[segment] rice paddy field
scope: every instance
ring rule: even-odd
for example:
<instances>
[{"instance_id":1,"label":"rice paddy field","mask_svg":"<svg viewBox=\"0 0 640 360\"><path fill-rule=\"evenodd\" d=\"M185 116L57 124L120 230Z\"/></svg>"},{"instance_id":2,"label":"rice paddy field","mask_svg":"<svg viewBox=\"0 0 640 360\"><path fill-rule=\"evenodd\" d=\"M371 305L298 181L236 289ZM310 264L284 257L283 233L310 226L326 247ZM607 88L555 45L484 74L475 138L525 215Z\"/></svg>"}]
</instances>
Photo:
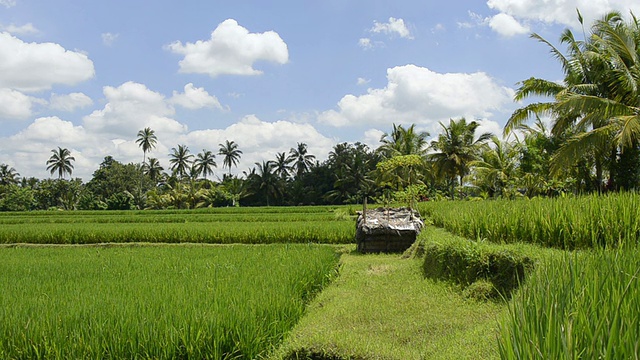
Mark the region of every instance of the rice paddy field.
<instances>
[{"instance_id":1,"label":"rice paddy field","mask_svg":"<svg viewBox=\"0 0 640 360\"><path fill-rule=\"evenodd\" d=\"M82 244L138 242L163 243L204 243L227 244L233 243L254 244L281 243L308 243L345 244L353 241L354 223L346 213L346 208L324 207L283 207L281 208L217 208L177 211L101 211L97 212L83 211L64 212L48 211L25 213L4 213L0 215L0 244L21 243L46 244Z\"/></svg>"},{"instance_id":2,"label":"rice paddy field","mask_svg":"<svg viewBox=\"0 0 640 360\"><path fill-rule=\"evenodd\" d=\"M357 319L350 326L390 321L398 327L393 334L414 333L402 341L424 344L430 339L413 338L433 334L433 338L451 338L446 331L411 321L415 306L393 308L371 320L365 311L348 309L330 299L333 292L345 297L344 304L370 295L372 280L355 276L348 281L355 286L345 293L340 278L340 257L354 240L355 226L351 207L284 207L280 208L225 208L171 211L133 211L0 213L0 358L15 359L121 358L144 359L260 359L272 356L300 322L305 325L292 336L302 355L308 344L325 344L329 350L336 333L329 329L324 335L315 331L328 315ZM525 243L532 258L551 249L562 256L544 257L508 301L503 298L489 307L496 318L472 326L490 330L468 333L463 343L470 348L455 352L457 341L433 342L431 349L450 349L436 354L436 358L460 358L460 354L484 354L489 358L515 359L640 358L640 307L639 194L626 194L512 201L444 201L418 204L420 212L432 223L449 231L424 231L420 241L439 243L456 233L461 247L475 249L477 243L492 242L500 253L499 244ZM364 264L379 259L376 269L406 268L406 276L400 277L419 297L440 293L462 302L470 313L488 308L463 297L455 284L427 279L419 267L426 262L413 258L409 263L397 258L376 258L349 253L347 258ZM367 337L352 337L348 349L369 349L363 359L374 358ZM380 340L378 353L392 359L399 342ZM460 328L473 316L456 316L460 307L444 304L437 312L461 319ZM305 318L307 309L326 285L332 287L321 303L312 303L313 315ZM391 299L398 289L381 285L379 299ZM331 359L359 358L356 353L331 353ZM415 287L433 287L433 292L421 291ZM364 274L382 276L369 268Z\"/></svg>"},{"instance_id":3,"label":"rice paddy field","mask_svg":"<svg viewBox=\"0 0 640 360\"><path fill-rule=\"evenodd\" d=\"M44 247L22 246L0 248L0 359L82 359L97 358L120 359L228 359L233 358L256 359L272 350L303 314L307 300L334 276L338 258L333 247L321 245L280 244L250 246L174 245L152 246L68 246Z\"/></svg>"}]
</instances>

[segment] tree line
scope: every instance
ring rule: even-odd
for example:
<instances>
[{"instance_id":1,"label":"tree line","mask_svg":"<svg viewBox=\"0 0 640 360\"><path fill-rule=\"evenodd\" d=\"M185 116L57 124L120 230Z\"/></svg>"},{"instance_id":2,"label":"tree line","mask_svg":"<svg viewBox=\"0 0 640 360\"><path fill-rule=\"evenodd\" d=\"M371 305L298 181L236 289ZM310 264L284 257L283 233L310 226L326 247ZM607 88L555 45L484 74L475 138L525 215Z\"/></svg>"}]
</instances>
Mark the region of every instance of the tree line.
<instances>
[{"instance_id":1,"label":"tree line","mask_svg":"<svg viewBox=\"0 0 640 360\"><path fill-rule=\"evenodd\" d=\"M535 102L516 110L509 119L504 130L505 141L490 133L477 134L478 122L459 118L440 123L442 132L429 143L430 134L411 126L395 125L381 137L379 146L373 150L363 143L340 143L335 145L324 162L308 152L307 144L299 142L287 152L276 153L272 160L258 162L238 175L232 175L231 169L237 166L242 155L238 142L228 140L220 144L217 153L206 149L194 155L185 144L172 148L167 169L155 158L146 156L155 148L157 138L153 129L146 128L138 132L136 141L143 153L143 163L123 164L107 155L88 183L64 177L72 175L74 158L67 148L55 148L45 166L57 179L20 178L19 173L7 164L0 164L0 210L71 209L146 209L191 208L213 206L260 206L360 203L365 199L380 202L453 198L513 198L627 190L636 189L640 181L640 22L634 16L627 22L620 13L612 12L595 22L585 40L577 40L572 31L567 29L561 34L560 41L568 49L564 53L536 33L532 37L548 46L564 72L563 83L533 77L520 82L515 97L517 101L540 96L547 101ZM217 166L216 155L220 159L223 172L213 181ZM548 127L542 120L545 116L551 120Z\"/></svg>"}]
</instances>

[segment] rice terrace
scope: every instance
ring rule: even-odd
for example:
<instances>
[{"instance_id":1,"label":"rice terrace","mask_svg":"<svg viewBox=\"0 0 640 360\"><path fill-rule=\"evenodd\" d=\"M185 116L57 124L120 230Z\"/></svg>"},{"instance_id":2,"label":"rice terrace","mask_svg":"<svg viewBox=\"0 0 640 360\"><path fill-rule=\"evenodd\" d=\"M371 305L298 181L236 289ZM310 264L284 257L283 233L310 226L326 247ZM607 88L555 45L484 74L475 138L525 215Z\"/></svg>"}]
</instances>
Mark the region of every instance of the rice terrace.
<instances>
[{"instance_id":1,"label":"rice terrace","mask_svg":"<svg viewBox=\"0 0 640 360\"><path fill-rule=\"evenodd\" d=\"M277 136L246 130L264 123L255 116L242 120L246 137L239 140L212 140L223 132L202 130L195 135L173 118L176 106L200 110L192 95L216 110L232 111L192 82L170 100L154 92L152 106L138 98L125 106L112 105L113 98L129 99L149 90L142 84L125 83L131 92L124 95L111 86L105 90L105 109L85 118L99 132L111 131L101 121L113 111L163 109L146 120L134 139L130 133L101 143L80 126L72 127L93 149L83 153L62 141L40 164L53 178L20 177L17 158L4 159L4 144L0 153L0 359L266 359L270 360L557 359L640 359L640 19L611 10L587 28L579 9L575 26L581 25L584 40L577 40L570 28L560 34L564 53L539 34L532 34L559 62L564 76L561 82L530 77L512 94L519 107L507 120L501 135L481 131L488 122L457 117L439 123L439 134L431 137L424 122L385 123L391 131L368 131L380 139L375 149L361 142L334 144L323 161L311 153L309 143L293 138L291 150L269 154L260 149L260 161L240 173L241 144L254 137L282 143L294 137L280 127ZM253 33L227 18L207 41L173 42L162 50L185 56L180 66L218 51L191 51L232 33L221 48L230 49L249 36L254 51L265 34L280 50L266 48L280 66L288 62L288 47L276 32ZM354 103L372 103L384 92L385 106L399 101L402 108L412 105L393 97L399 88L410 97L430 84L391 84L383 91L370 87L365 98L346 97L353 113L416 114L378 106L376 111L361 111ZM402 19L390 18L389 23L377 23L359 43L369 50L385 48L376 38L396 31L403 40L415 39ZM529 31L506 13L498 23L468 11L477 24L459 23L459 30L478 27ZM161 161L152 151L169 147L159 137L219 144L218 152L204 149L195 156L186 144L179 144ZM113 143L140 157L142 162L123 163L107 153ZM3 97L24 98L43 109L50 102L0 87L0 117ZM0 40L30 47L4 29L36 30L30 22L26 28L0 25ZM398 81L423 77L400 72L426 70L415 65L387 70ZM89 163L97 167L88 181L71 177L74 170ZM307 133L316 130L302 120L278 122L288 131L304 124ZM348 111L324 112L325 120L341 124ZM251 63L237 65L236 70L258 75ZM225 56L225 62L247 60L244 53ZM53 43L48 47L71 56L78 54ZM31 85L23 91L49 89L49 84ZM51 117L38 119L39 124L64 121ZM118 34L102 37L111 47ZM92 103L86 95L77 92L74 98ZM15 155L27 160L33 149ZM0 0L7 10L17 2ZM50 125L40 136L58 129ZM98 166L94 153L105 157ZM444 34L444 25L430 31ZM471 90L455 95L470 98ZM212 78L225 72L209 70ZM229 96L242 101L236 90ZM371 80L358 78L358 86Z\"/></svg>"}]
</instances>

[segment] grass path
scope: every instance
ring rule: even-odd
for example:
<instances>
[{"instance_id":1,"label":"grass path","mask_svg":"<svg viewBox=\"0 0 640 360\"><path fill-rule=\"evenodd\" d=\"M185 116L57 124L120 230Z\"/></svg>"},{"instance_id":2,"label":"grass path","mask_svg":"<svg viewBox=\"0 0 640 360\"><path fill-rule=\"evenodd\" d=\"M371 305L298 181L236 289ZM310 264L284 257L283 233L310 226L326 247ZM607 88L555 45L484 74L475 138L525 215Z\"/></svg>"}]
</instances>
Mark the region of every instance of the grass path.
<instances>
[{"instance_id":1,"label":"grass path","mask_svg":"<svg viewBox=\"0 0 640 360\"><path fill-rule=\"evenodd\" d=\"M308 311L273 358L378 359L485 359L498 358L496 332L498 316L506 310L506 306L490 302L484 303L464 299L458 290L446 283L425 279L420 270L422 261L417 259L401 259L399 255L362 255L354 253L344 254L341 259L342 265L339 277L319 294L309 307Z\"/></svg>"}]
</instances>

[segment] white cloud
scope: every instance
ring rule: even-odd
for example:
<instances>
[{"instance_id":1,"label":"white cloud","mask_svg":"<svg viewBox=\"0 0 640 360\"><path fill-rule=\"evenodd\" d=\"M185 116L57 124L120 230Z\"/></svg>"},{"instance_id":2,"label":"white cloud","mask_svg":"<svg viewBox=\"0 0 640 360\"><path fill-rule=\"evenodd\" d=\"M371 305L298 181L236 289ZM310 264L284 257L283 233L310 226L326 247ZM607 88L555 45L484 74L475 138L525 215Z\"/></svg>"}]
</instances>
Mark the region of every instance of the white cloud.
<instances>
[{"instance_id":1,"label":"white cloud","mask_svg":"<svg viewBox=\"0 0 640 360\"><path fill-rule=\"evenodd\" d=\"M115 34L108 32L106 33L102 33L101 35L102 41L105 46L112 46L119 36L119 34Z\"/></svg>"},{"instance_id":2,"label":"white cloud","mask_svg":"<svg viewBox=\"0 0 640 360\"><path fill-rule=\"evenodd\" d=\"M257 75L263 72L252 67L256 61L268 61L280 64L288 63L289 57L287 45L275 31L269 31L262 33L251 33L231 18L223 22L212 32L209 40L200 40L193 43L184 43L177 41L167 46L170 51L184 56L179 65L181 73L202 73L214 77L225 74L236 75Z\"/></svg>"},{"instance_id":3,"label":"white cloud","mask_svg":"<svg viewBox=\"0 0 640 360\"><path fill-rule=\"evenodd\" d=\"M403 38L412 39L413 38L403 19L397 19L393 17L390 17L388 23L380 23L374 20L374 26L370 30L371 32L376 33L383 33L389 35L397 35Z\"/></svg>"},{"instance_id":4,"label":"white cloud","mask_svg":"<svg viewBox=\"0 0 640 360\"><path fill-rule=\"evenodd\" d=\"M28 96L18 91L5 88L0 88L0 121L6 119L25 119L31 116L32 112L32 99Z\"/></svg>"},{"instance_id":5,"label":"white cloud","mask_svg":"<svg viewBox=\"0 0 640 360\"><path fill-rule=\"evenodd\" d=\"M368 84L372 80L360 77L357 80L357 85L362 86Z\"/></svg>"},{"instance_id":6,"label":"white cloud","mask_svg":"<svg viewBox=\"0 0 640 360\"><path fill-rule=\"evenodd\" d=\"M23 25L19 26L12 24L5 26L0 26L0 29L8 32L12 34L24 35L29 34L35 34L40 33L38 29L34 27L32 23L28 23Z\"/></svg>"},{"instance_id":7,"label":"white cloud","mask_svg":"<svg viewBox=\"0 0 640 360\"><path fill-rule=\"evenodd\" d=\"M360 38L358 44L361 48L365 49L369 49L373 47L373 45L371 39L367 38Z\"/></svg>"},{"instance_id":8,"label":"white cloud","mask_svg":"<svg viewBox=\"0 0 640 360\"><path fill-rule=\"evenodd\" d=\"M385 132L377 129L370 129L365 131L364 136L361 141L363 143L369 146L369 148L374 149L375 149L380 146L380 140L382 136L383 136Z\"/></svg>"},{"instance_id":9,"label":"white cloud","mask_svg":"<svg viewBox=\"0 0 640 360\"><path fill-rule=\"evenodd\" d=\"M107 101L103 109L94 111L83 119L85 128L92 133L99 133L111 138L129 138L142 128L151 127L158 133L166 133L170 134L186 132L187 127L170 117L176 112L168 103L162 94L149 90L145 85L133 82L127 82L116 88L109 86L104 87L103 91Z\"/></svg>"},{"instance_id":10,"label":"white cloud","mask_svg":"<svg viewBox=\"0 0 640 360\"><path fill-rule=\"evenodd\" d=\"M491 18L489 22L489 26L495 31L500 34L504 36L509 37L517 35L526 34L530 32L529 28L520 24L513 16L504 13L500 13Z\"/></svg>"},{"instance_id":11,"label":"white cloud","mask_svg":"<svg viewBox=\"0 0 640 360\"><path fill-rule=\"evenodd\" d=\"M591 22L601 17L607 12L614 10L620 11L624 14L629 14L630 10L636 14L640 13L640 3L636 0L575 0L571 1L561 0L533 0L529 1L517 0L488 0L486 5L490 8L504 14L509 15L521 22L521 20L528 20L537 21L550 24L554 23L577 28L581 27L578 21L576 9L579 9L585 20L585 26L588 27Z\"/></svg>"},{"instance_id":12,"label":"white cloud","mask_svg":"<svg viewBox=\"0 0 640 360\"><path fill-rule=\"evenodd\" d=\"M24 91L36 91L48 89L55 84L74 85L93 77L95 73L93 62L84 54L67 50L55 43L26 43L4 31L0 36L0 59L4 59L0 63L0 87Z\"/></svg>"},{"instance_id":13,"label":"white cloud","mask_svg":"<svg viewBox=\"0 0 640 360\"><path fill-rule=\"evenodd\" d=\"M14 0L0 0L0 5L4 5L7 9L8 8L12 7L16 5L16 1Z\"/></svg>"},{"instance_id":14,"label":"white cloud","mask_svg":"<svg viewBox=\"0 0 640 360\"><path fill-rule=\"evenodd\" d=\"M490 117L494 111L500 111L504 105L511 102L513 90L499 85L484 72L468 73L437 73L426 68L413 65L408 65L391 68L387 70L388 85L380 89L368 89L367 94L361 95L346 95L338 103L338 109L322 112L317 119L321 123L334 126L371 125L378 124L388 126L391 122L411 123L431 125L443 120L463 116L470 118L479 118Z\"/></svg>"},{"instance_id":15,"label":"white cloud","mask_svg":"<svg viewBox=\"0 0 640 360\"><path fill-rule=\"evenodd\" d=\"M178 93L177 91L173 91L173 95L170 102L188 109L198 109L206 107L221 109L223 108L216 96L210 95L203 87L197 88L191 83L184 86L184 93Z\"/></svg>"},{"instance_id":16,"label":"white cloud","mask_svg":"<svg viewBox=\"0 0 640 360\"><path fill-rule=\"evenodd\" d=\"M74 110L86 107L91 106L93 103L92 99L86 95L82 93L73 93L62 95L52 93L49 101L49 105L51 109L69 112L73 112Z\"/></svg>"},{"instance_id":17,"label":"white cloud","mask_svg":"<svg viewBox=\"0 0 640 360\"><path fill-rule=\"evenodd\" d=\"M253 167L254 163L264 160L273 160L277 152L287 152L299 142L307 143L310 154L315 155L318 160L323 160L331 150L336 141L321 134L310 124L297 123L283 120L272 122L263 121L254 115L248 115L236 123L231 125L224 129L216 129L193 131L184 137L185 143L189 144L190 148L199 151L204 148L217 152L218 144L227 140L236 142L243 153L238 169L233 171L241 174L243 170ZM219 169L220 174L223 169ZM221 160L218 165L221 166Z\"/></svg>"}]
</instances>

